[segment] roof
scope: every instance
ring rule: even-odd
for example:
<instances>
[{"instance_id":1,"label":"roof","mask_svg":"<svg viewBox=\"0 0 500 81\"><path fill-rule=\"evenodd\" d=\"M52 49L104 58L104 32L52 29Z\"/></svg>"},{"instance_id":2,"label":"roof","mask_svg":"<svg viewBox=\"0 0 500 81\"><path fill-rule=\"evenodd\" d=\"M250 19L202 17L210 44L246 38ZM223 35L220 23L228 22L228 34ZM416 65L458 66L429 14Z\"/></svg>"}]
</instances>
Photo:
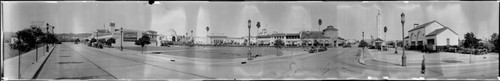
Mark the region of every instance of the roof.
<instances>
[{"instance_id":1,"label":"roof","mask_svg":"<svg viewBox=\"0 0 500 81\"><path fill-rule=\"evenodd\" d=\"M298 36L301 34L297 33L277 33L273 34L267 35L262 35L256 36L259 38L267 38L281 36Z\"/></svg>"},{"instance_id":2,"label":"roof","mask_svg":"<svg viewBox=\"0 0 500 81\"><path fill-rule=\"evenodd\" d=\"M334 31L338 31L339 30L333 27L335 26L330 25L328 27L327 25L327 29L326 27L323 31L327 31L330 30Z\"/></svg>"},{"instance_id":3,"label":"roof","mask_svg":"<svg viewBox=\"0 0 500 81\"><path fill-rule=\"evenodd\" d=\"M302 37L300 38L329 38L331 37L326 37L324 36L322 31L301 31L300 35L301 33L302 35L301 34Z\"/></svg>"},{"instance_id":4,"label":"roof","mask_svg":"<svg viewBox=\"0 0 500 81\"><path fill-rule=\"evenodd\" d=\"M433 20L433 21L425 23L421 25L416 26L418 27L414 27L414 28L409 30L408 32L409 32L423 28L424 28L433 23L437 23L442 26L445 27L447 26L442 25L442 24L435 20Z\"/></svg>"},{"instance_id":5,"label":"roof","mask_svg":"<svg viewBox=\"0 0 500 81\"><path fill-rule=\"evenodd\" d=\"M226 36L207 36L210 38L229 38Z\"/></svg>"},{"instance_id":6,"label":"roof","mask_svg":"<svg viewBox=\"0 0 500 81\"><path fill-rule=\"evenodd\" d=\"M437 29L433 31L424 37L435 36L439 34L448 29L454 33L458 35L457 33L447 27L442 28L438 29Z\"/></svg>"},{"instance_id":7,"label":"roof","mask_svg":"<svg viewBox=\"0 0 500 81\"><path fill-rule=\"evenodd\" d=\"M385 41L380 38L377 38L373 41Z\"/></svg>"},{"instance_id":8,"label":"roof","mask_svg":"<svg viewBox=\"0 0 500 81\"><path fill-rule=\"evenodd\" d=\"M346 40L344 38L340 37L338 37L338 39L342 40Z\"/></svg>"}]
</instances>

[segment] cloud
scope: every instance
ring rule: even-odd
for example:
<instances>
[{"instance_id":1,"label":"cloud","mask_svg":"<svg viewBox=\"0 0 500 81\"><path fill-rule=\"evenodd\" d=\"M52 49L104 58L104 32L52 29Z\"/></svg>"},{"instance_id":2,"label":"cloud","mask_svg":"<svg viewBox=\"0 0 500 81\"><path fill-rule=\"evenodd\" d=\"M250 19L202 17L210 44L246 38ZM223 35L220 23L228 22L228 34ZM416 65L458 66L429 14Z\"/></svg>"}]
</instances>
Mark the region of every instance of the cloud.
<instances>
[{"instance_id":1,"label":"cloud","mask_svg":"<svg viewBox=\"0 0 500 81\"><path fill-rule=\"evenodd\" d=\"M395 4L392 6L406 11L412 11L416 9L420 9L421 7L421 5L419 4Z\"/></svg>"}]
</instances>

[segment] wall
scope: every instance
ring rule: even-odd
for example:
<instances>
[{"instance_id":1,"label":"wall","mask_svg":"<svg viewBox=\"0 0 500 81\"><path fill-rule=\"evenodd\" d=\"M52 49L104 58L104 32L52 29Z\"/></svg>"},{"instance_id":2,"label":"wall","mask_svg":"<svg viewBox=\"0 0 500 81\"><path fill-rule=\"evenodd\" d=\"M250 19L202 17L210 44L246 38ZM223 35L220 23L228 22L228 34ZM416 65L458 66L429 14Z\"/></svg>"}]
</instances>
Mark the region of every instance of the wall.
<instances>
[{"instance_id":1,"label":"wall","mask_svg":"<svg viewBox=\"0 0 500 81\"><path fill-rule=\"evenodd\" d=\"M445 39L450 38L450 45L458 45L458 40L459 36L451 31L451 30L448 29L444 31L436 36L436 40L437 46L442 46L447 45L447 40Z\"/></svg>"},{"instance_id":2,"label":"wall","mask_svg":"<svg viewBox=\"0 0 500 81\"><path fill-rule=\"evenodd\" d=\"M426 35L437 29L444 28L443 26L436 22L434 23L433 23L429 25L427 25L429 26L425 28L425 31L428 31L424 34Z\"/></svg>"}]
</instances>

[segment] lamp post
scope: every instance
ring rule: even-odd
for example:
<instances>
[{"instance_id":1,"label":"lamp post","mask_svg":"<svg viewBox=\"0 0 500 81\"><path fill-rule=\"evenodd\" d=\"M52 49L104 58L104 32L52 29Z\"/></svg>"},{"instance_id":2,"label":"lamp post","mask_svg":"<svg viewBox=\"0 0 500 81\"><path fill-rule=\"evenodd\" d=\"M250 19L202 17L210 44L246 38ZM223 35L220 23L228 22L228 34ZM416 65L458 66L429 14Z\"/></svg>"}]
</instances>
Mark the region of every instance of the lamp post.
<instances>
[{"instance_id":1,"label":"lamp post","mask_svg":"<svg viewBox=\"0 0 500 81\"><path fill-rule=\"evenodd\" d=\"M191 30L191 34L190 37L191 43L189 43L193 45L194 44L193 31L194 30Z\"/></svg>"},{"instance_id":2,"label":"lamp post","mask_svg":"<svg viewBox=\"0 0 500 81\"><path fill-rule=\"evenodd\" d=\"M364 47L366 46L362 45L362 52L360 56L360 60L363 56L362 56L364 53ZM364 39L364 32L362 32L362 37L361 41L365 42ZM360 43L361 45L361 42Z\"/></svg>"},{"instance_id":3,"label":"lamp post","mask_svg":"<svg viewBox=\"0 0 500 81\"><path fill-rule=\"evenodd\" d=\"M402 54L403 52L402 59L402 66L405 67L406 65L406 56L404 50L405 52L404 47L405 49L404 40L404 29L405 15L403 12L401 15L402 30L402 37L403 43L402 47L403 45L402 50L403 50Z\"/></svg>"},{"instance_id":4,"label":"lamp post","mask_svg":"<svg viewBox=\"0 0 500 81\"><path fill-rule=\"evenodd\" d=\"M46 24L47 28L46 26L47 34L48 35L46 35L48 39L49 29L49 24L48 23ZM46 48L46 52L49 52L49 47L47 43ZM46 40L46 42L47 42L47 41Z\"/></svg>"},{"instance_id":5,"label":"lamp post","mask_svg":"<svg viewBox=\"0 0 500 81\"><path fill-rule=\"evenodd\" d=\"M249 18L248 23L248 32L249 30L248 35L247 45L248 47L248 60L252 60L251 56L251 52L250 41L250 31L251 25L251 21Z\"/></svg>"},{"instance_id":6,"label":"lamp post","mask_svg":"<svg viewBox=\"0 0 500 81\"><path fill-rule=\"evenodd\" d=\"M124 40L123 35L123 27L121 27L120 30L121 30L121 34L120 45L120 50L123 51L123 38Z\"/></svg>"}]
</instances>

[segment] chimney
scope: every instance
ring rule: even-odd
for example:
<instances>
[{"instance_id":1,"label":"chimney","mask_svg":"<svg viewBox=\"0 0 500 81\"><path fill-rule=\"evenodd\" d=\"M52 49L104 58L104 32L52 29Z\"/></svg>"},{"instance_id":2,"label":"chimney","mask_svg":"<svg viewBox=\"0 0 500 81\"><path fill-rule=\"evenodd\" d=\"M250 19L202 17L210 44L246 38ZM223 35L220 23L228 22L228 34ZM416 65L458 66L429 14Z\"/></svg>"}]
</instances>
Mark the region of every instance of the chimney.
<instances>
[{"instance_id":1,"label":"chimney","mask_svg":"<svg viewBox=\"0 0 500 81\"><path fill-rule=\"evenodd\" d=\"M420 24L414 24L414 28L418 26Z\"/></svg>"}]
</instances>

